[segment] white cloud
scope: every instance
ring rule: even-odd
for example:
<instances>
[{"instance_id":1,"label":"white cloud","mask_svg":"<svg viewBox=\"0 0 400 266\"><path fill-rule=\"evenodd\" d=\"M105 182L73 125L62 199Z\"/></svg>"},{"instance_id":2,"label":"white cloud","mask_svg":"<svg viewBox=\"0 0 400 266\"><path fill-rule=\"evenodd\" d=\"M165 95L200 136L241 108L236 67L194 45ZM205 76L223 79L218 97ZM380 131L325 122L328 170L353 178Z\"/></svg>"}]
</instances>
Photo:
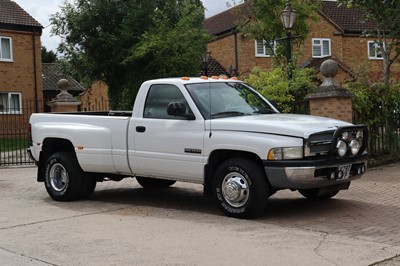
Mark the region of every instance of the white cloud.
<instances>
[{"instance_id":1,"label":"white cloud","mask_svg":"<svg viewBox=\"0 0 400 266\"><path fill-rule=\"evenodd\" d=\"M26 11L34 18L41 23L44 28L41 38L42 44L44 46L49 50L55 51L61 39L57 36L50 36L51 26L49 20L50 16L60 11L60 7L64 2L64 0L12 0L19 5ZM205 14L207 18L228 9L227 2L228 2L232 5L235 0L202 0L203 3L207 10ZM236 0L237 4L241 0Z\"/></svg>"}]
</instances>

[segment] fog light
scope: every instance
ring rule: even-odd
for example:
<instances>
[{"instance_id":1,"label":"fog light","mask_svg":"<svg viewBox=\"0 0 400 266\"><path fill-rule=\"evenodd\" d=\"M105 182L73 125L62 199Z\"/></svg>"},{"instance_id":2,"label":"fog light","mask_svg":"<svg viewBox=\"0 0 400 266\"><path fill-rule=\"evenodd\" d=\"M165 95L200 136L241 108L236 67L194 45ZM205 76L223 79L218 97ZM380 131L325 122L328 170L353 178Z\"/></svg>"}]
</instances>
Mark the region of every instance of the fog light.
<instances>
[{"instance_id":1,"label":"fog light","mask_svg":"<svg viewBox=\"0 0 400 266\"><path fill-rule=\"evenodd\" d=\"M339 140L336 147L338 150L338 155L341 157L345 156L347 152L347 146L345 142L340 140L340 142Z\"/></svg>"},{"instance_id":2,"label":"fog light","mask_svg":"<svg viewBox=\"0 0 400 266\"><path fill-rule=\"evenodd\" d=\"M327 174L327 178L330 180L334 180L336 176L335 173L336 172L328 172Z\"/></svg>"},{"instance_id":3,"label":"fog light","mask_svg":"<svg viewBox=\"0 0 400 266\"><path fill-rule=\"evenodd\" d=\"M337 174L337 178L340 179L344 178L343 177L343 172L341 171L340 170Z\"/></svg>"},{"instance_id":4,"label":"fog light","mask_svg":"<svg viewBox=\"0 0 400 266\"><path fill-rule=\"evenodd\" d=\"M351 154L354 156L355 155L357 155L360 150L360 143L356 140L352 140L349 145L351 150Z\"/></svg>"}]
</instances>

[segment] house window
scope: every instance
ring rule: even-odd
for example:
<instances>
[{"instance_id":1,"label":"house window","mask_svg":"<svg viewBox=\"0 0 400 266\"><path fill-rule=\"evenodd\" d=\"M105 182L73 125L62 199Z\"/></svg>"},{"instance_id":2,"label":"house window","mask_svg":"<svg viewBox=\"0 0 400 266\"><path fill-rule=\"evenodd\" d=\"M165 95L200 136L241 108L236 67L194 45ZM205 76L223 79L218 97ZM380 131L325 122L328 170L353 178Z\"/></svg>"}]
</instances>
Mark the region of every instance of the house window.
<instances>
[{"instance_id":1,"label":"house window","mask_svg":"<svg viewBox=\"0 0 400 266\"><path fill-rule=\"evenodd\" d=\"M270 44L272 45L267 46L265 40L255 40L255 53L256 57L270 57L274 55L274 51L270 48L273 47L274 50L275 49L276 43L274 42Z\"/></svg>"},{"instance_id":2,"label":"house window","mask_svg":"<svg viewBox=\"0 0 400 266\"><path fill-rule=\"evenodd\" d=\"M368 58L371 59L383 59L382 50L380 44L374 41L368 41Z\"/></svg>"},{"instance_id":3,"label":"house window","mask_svg":"<svg viewBox=\"0 0 400 266\"><path fill-rule=\"evenodd\" d=\"M331 55L331 40L329 39L312 39L312 45L313 43L312 50L312 56L315 58L319 58L326 57Z\"/></svg>"},{"instance_id":4,"label":"house window","mask_svg":"<svg viewBox=\"0 0 400 266\"><path fill-rule=\"evenodd\" d=\"M0 114L22 114L22 100L21 93L7 92L0 92Z\"/></svg>"},{"instance_id":5,"label":"house window","mask_svg":"<svg viewBox=\"0 0 400 266\"><path fill-rule=\"evenodd\" d=\"M8 37L0 37L0 61L11 61L13 60L12 55L12 39Z\"/></svg>"}]
</instances>

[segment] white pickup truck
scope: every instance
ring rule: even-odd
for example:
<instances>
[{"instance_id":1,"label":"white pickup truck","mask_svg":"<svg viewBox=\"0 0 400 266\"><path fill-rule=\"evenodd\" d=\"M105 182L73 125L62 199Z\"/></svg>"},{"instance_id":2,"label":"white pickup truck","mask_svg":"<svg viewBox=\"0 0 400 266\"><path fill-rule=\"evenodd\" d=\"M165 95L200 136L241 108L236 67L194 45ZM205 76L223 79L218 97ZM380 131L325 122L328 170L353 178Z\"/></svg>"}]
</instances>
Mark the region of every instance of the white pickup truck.
<instances>
[{"instance_id":1,"label":"white pickup truck","mask_svg":"<svg viewBox=\"0 0 400 266\"><path fill-rule=\"evenodd\" d=\"M179 181L203 184L205 196L214 196L224 213L229 216L241 218L251 218L263 213L269 196L282 189L298 190L305 197L311 199L328 199L336 195L340 190L348 188L351 181L362 176L367 166L367 129L363 126L356 126L342 121L313 116L288 114L280 114L274 106L247 84L235 79L202 77L198 78L172 78L147 81L143 83L136 98L132 112L97 112L32 114L30 119L31 135L29 152L38 165L38 181L43 182L50 197L58 201L67 201L85 198L92 194L97 182L105 180L120 180L126 177L136 177L139 184L145 188L159 188L168 187Z\"/></svg>"}]
</instances>

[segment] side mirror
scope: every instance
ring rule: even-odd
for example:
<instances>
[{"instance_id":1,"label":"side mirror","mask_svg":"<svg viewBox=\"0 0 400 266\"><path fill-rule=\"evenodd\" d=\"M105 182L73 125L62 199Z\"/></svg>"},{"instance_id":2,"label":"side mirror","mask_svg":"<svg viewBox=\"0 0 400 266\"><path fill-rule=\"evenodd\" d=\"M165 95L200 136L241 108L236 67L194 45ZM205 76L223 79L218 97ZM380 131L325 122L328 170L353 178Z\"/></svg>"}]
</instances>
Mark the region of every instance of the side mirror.
<instances>
[{"instance_id":1,"label":"side mirror","mask_svg":"<svg viewBox=\"0 0 400 266\"><path fill-rule=\"evenodd\" d=\"M188 120L195 120L195 116L192 114L186 114L186 107L183 103L179 102L173 102L168 104L167 111L168 115L174 116L177 117L182 117L187 119Z\"/></svg>"}]
</instances>

